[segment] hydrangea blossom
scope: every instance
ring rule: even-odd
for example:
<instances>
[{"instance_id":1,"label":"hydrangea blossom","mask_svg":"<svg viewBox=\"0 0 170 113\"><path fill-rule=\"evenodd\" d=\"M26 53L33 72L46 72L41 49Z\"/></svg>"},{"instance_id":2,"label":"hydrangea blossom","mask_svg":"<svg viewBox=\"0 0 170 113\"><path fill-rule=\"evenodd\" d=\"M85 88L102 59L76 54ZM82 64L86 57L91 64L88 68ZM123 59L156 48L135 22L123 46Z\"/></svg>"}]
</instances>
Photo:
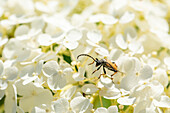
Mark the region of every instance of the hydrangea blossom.
<instances>
[{"instance_id":1,"label":"hydrangea blossom","mask_svg":"<svg viewBox=\"0 0 170 113\"><path fill-rule=\"evenodd\" d=\"M33 113L92 113L120 113L125 112L132 113L170 113L170 108L170 36L169 32L170 18L170 4L169 0L156 1L154 0L75 0L52 0L45 1L37 0L0 0L0 98L1 102L0 107L0 112L13 113L22 113L26 112ZM118 66L114 68L118 71L113 77L114 71L109 70L107 66L99 68L96 65L96 59L105 59L109 60ZM84 56L77 59L78 54L90 54L94 59ZM104 68L106 69L106 74L103 74Z\"/></svg>"}]
</instances>

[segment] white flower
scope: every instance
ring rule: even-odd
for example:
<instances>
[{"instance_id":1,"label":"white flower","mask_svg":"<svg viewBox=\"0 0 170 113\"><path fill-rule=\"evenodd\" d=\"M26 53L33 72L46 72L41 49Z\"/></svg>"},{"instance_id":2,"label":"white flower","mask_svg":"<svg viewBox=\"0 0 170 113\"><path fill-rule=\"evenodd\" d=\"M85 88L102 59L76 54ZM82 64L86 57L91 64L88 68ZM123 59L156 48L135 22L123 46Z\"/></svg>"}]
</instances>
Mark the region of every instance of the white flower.
<instances>
[{"instance_id":1,"label":"white flower","mask_svg":"<svg viewBox=\"0 0 170 113\"><path fill-rule=\"evenodd\" d=\"M45 74L49 75L46 77L48 77L47 80L47 84L49 85L50 89L55 90L59 90L61 89L66 85L67 81L67 76L72 76L72 69L70 69L69 65L65 64L61 64L57 69L57 62L53 61L49 61L49 63L47 62L49 64L45 65L45 66L43 70L45 70Z\"/></svg>"},{"instance_id":2,"label":"white flower","mask_svg":"<svg viewBox=\"0 0 170 113\"><path fill-rule=\"evenodd\" d=\"M82 38L82 34L81 31L80 31L77 29L73 29L69 31L66 35L66 37L63 43L65 47L70 48L68 49L72 50L78 47L79 44L78 41L79 40Z\"/></svg>"},{"instance_id":3,"label":"white flower","mask_svg":"<svg viewBox=\"0 0 170 113\"><path fill-rule=\"evenodd\" d=\"M134 110L134 112L137 112L135 113L139 112L144 111L148 109L152 110L150 111L155 111L155 105L159 106L161 107L163 106L166 107L168 106L167 102L170 100L164 101L163 97L161 101L160 99L163 93L164 89L164 87L157 81L153 81L147 84L142 85L135 88L134 89L132 92L132 95L130 96L136 97L136 99L135 103L137 104ZM160 106L159 103L159 101L163 103L162 106ZM154 104L155 103L157 104Z\"/></svg>"},{"instance_id":4,"label":"white flower","mask_svg":"<svg viewBox=\"0 0 170 113\"><path fill-rule=\"evenodd\" d=\"M146 81L152 77L152 72L153 74L152 68L148 65L143 65L143 67L141 67L141 64L138 59L134 58L130 59L124 59L125 62L123 64L123 69L126 74L127 72L127 74L122 80L120 84L121 88L123 88L128 91L130 90L137 85L142 83L142 82Z\"/></svg>"},{"instance_id":5,"label":"white flower","mask_svg":"<svg viewBox=\"0 0 170 113\"><path fill-rule=\"evenodd\" d=\"M70 104L67 99L61 98L54 102L54 109L56 113L61 113L65 112L63 113L73 112L80 113L78 112L83 112L87 111L91 104L90 105L90 100L85 98L86 97L80 96L73 98L70 102Z\"/></svg>"},{"instance_id":6,"label":"white flower","mask_svg":"<svg viewBox=\"0 0 170 113\"><path fill-rule=\"evenodd\" d=\"M0 63L1 68L0 73L0 90L5 90L8 86L8 82L11 81L17 80L16 79L18 75L18 68L14 66L9 67L7 66L3 63L2 62L1 60Z\"/></svg>"},{"instance_id":7,"label":"white flower","mask_svg":"<svg viewBox=\"0 0 170 113\"><path fill-rule=\"evenodd\" d=\"M25 111L23 112L28 112L32 110L33 107L38 106L42 104L50 104L52 100L52 93L47 89L41 88L43 87L38 87L31 82L25 85L22 84L22 82L24 81L20 80L15 83L17 90L17 94L21 96L22 96L22 97L19 102L20 107Z\"/></svg>"},{"instance_id":8,"label":"white flower","mask_svg":"<svg viewBox=\"0 0 170 113\"><path fill-rule=\"evenodd\" d=\"M22 61L26 60L29 56L31 52L31 51L24 42L13 38L12 39L11 38L5 46L3 50L3 58L8 59L15 59L17 61Z\"/></svg>"},{"instance_id":9,"label":"white flower","mask_svg":"<svg viewBox=\"0 0 170 113\"><path fill-rule=\"evenodd\" d=\"M62 72L57 72L53 74L48 78L47 82L51 90L59 90L63 88L66 84L66 79Z\"/></svg>"}]
</instances>

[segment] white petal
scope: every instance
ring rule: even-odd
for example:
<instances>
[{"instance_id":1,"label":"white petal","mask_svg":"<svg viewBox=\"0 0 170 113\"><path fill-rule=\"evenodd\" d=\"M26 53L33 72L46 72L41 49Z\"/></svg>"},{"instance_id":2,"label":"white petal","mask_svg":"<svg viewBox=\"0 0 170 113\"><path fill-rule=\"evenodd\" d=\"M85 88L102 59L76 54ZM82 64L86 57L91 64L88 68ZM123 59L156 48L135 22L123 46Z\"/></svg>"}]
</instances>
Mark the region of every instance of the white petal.
<instances>
[{"instance_id":1,"label":"white petal","mask_svg":"<svg viewBox=\"0 0 170 113\"><path fill-rule=\"evenodd\" d=\"M122 1L118 0L114 0L112 4L114 6L114 10L117 10L115 11L120 10L124 8L125 8L128 2L127 0L120 0Z\"/></svg>"},{"instance_id":2,"label":"white petal","mask_svg":"<svg viewBox=\"0 0 170 113\"><path fill-rule=\"evenodd\" d=\"M17 113L24 113L23 109L21 107L17 106Z\"/></svg>"},{"instance_id":3,"label":"white petal","mask_svg":"<svg viewBox=\"0 0 170 113\"><path fill-rule=\"evenodd\" d=\"M101 21L105 24L111 24L111 25L116 23L118 20L112 16L107 14L97 14L92 16L91 16L89 20L91 22L100 22Z\"/></svg>"},{"instance_id":4,"label":"white petal","mask_svg":"<svg viewBox=\"0 0 170 113\"><path fill-rule=\"evenodd\" d=\"M5 79L9 80L13 80L17 78L18 73L18 69L15 67L10 67L5 69L5 74L7 78Z\"/></svg>"},{"instance_id":5,"label":"white petal","mask_svg":"<svg viewBox=\"0 0 170 113\"><path fill-rule=\"evenodd\" d=\"M93 42L89 40L86 40L86 42L90 45L94 47L100 47L98 44Z\"/></svg>"},{"instance_id":6,"label":"white petal","mask_svg":"<svg viewBox=\"0 0 170 113\"><path fill-rule=\"evenodd\" d=\"M16 28L15 32L15 36L27 35L29 31L29 27L26 25L20 25L20 26Z\"/></svg>"},{"instance_id":7,"label":"white petal","mask_svg":"<svg viewBox=\"0 0 170 113\"><path fill-rule=\"evenodd\" d=\"M165 88L168 84L168 76L166 72L166 70L158 68L159 69L155 70L154 74L155 73L153 76L153 80L155 80L159 81Z\"/></svg>"},{"instance_id":8,"label":"white petal","mask_svg":"<svg viewBox=\"0 0 170 113\"><path fill-rule=\"evenodd\" d=\"M44 61L42 60L41 60L37 63L36 68L36 73L39 74L41 73Z\"/></svg>"},{"instance_id":9,"label":"white petal","mask_svg":"<svg viewBox=\"0 0 170 113\"><path fill-rule=\"evenodd\" d=\"M36 2L35 4L35 8L40 11L47 13L49 12L49 8L47 7L48 6L41 2Z\"/></svg>"},{"instance_id":10,"label":"white petal","mask_svg":"<svg viewBox=\"0 0 170 113\"><path fill-rule=\"evenodd\" d=\"M66 90L63 90L60 94L61 97L66 99L70 100L75 93L77 89L77 87L76 86L72 86L72 87Z\"/></svg>"},{"instance_id":11,"label":"white petal","mask_svg":"<svg viewBox=\"0 0 170 113\"><path fill-rule=\"evenodd\" d=\"M3 50L3 57L7 59L11 59L15 56L13 55L16 54L16 50L17 50L23 47L22 41L21 43L19 40L12 38L12 40L11 38L5 46Z\"/></svg>"},{"instance_id":12,"label":"white petal","mask_svg":"<svg viewBox=\"0 0 170 113\"><path fill-rule=\"evenodd\" d=\"M102 84L103 85L107 88L112 87L113 86L113 82L110 78L101 76L100 80Z\"/></svg>"},{"instance_id":13,"label":"white petal","mask_svg":"<svg viewBox=\"0 0 170 113\"><path fill-rule=\"evenodd\" d=\"M135 97L131 97L128 96L124 97L120 97L117 101L119 104L124 105L130 105L134 104L135 100Z\"/></svg>"},{"instance_id":14,"label":"white petal","mask_svg":"<svg viewBox=\"0 0 170 113\"><path fill-rule=\"evenodd\" d=\"M64 76L57 72L58 73L55 73L52 75L47 79L47 83L51 90L59 90L63 88L66 84L66 78Z\"/></svg>"},{"instance_id":15,"label":"white petal","mask_svg":"<svg viewBox=\"0 0 170 113\"><path fill-rule=\"evenodd\" d=\"M120 33L118 36L117 34L115 41L118 46L122 49L127 49L127 43L126 43L124 38Z\"/></svg>"},{"instance_id":16,"label":"white petal","mask_svg":"<svg viewBox=\"0 0 170 113\"><path fill-rule=\"evenodd\" d=\"M108 110L107 109L103 107L99 107L99 109L98 107L94 113L108 113Z\"/></svg>"},{"instance_id":17,"label":"white petal","mask_svg":"<svg viewBox=\"0 0 170 113\"><path fill-rule=\"evenodd\" d=\"M0 48L2 46L8 42L8 38L3 38L2 40L0 36Z\"/></svg>"},{"instance_id":18,"label":"white petal","mask_svg":"<svg viewBox=\"0 0 170 113\"><path fill-rule=\"evenodd\" d=\"M81 39L82 37L82 33L77 29L73 29L69 31L66 36L66 40L72 41L76 41Z\"/></svg>"},{"instance_id":19,"label":"white petal","mask_svg":"<svg viewBox=\"0 0 170 113\"><path fill-rule=\"evenodd\" d=\"M134 19L135 15L135 14L127 11L127 13L126 11L122 17L121 17L119 21L121 24L125 24L130 22Z\"/></svg>"},{"instance_id":20,"label":"white petal","mask_svg":"<svg viewBox=\"0 0 170 113\"><path fill-rule=\"evenodd\" d=\"M110 57L112 58L109 58L115 61L116 60L121 56L122 56L123 53L124 52L119 49L112 49L110 53Z\"/></svg>"},{"instance_id":21,"label":"white petal","mask_svg":"<svg viewBox=\"0 0 170 113\"><path fill-rule=\"evenodd\" d=\"M160 101L154 100L153 99L155 106L159 107L170 108L170 98L167 96L161 96L161 97Z\"/></svg>"},{"instance_id":22,"label":"white petal","mask_svg":"<svg viewBox=\"0 0 170 113\"><path fill-rule=\"evenodd\" d=\"M18 61L23 61L27 59L30 55L31 54L31 50L27 48L21 48L23 49L19 49L17 52L17 56L19 56L15 59Z\"/></svg>"},{"instance_id":23,"label":"white petal","mask_svg":"<svg viewBox=\"0 0 170 113\"><path fill-rule=\"evenodd\" d=\"M137 75L136 77L135 73L129 73L129 74L125 76L122 80L120 84L121 88L125 89L125 90L129 91L138 84L138 80L139 82Z\"/></svg>"},{"instance_id":24,"label":"white petal","mask_svg":"<svg viewBox=\"0 0 170 113\"><path fill-rule=\"evenodd\" d=\"M143 65L145 66L141 69L140 74L139 76L140 80L145 80L152 77L153 72L151 67L148 65Z\"/></svg>"},{"instance_id":25,"label":"white petal","mask_svg":"<svg viewBox=\"0 0 170 113\"><path fill-rule=\"evenodd\" d=\"M0 79L0 90L5 90L8 86L8 85L7 81Z\"/></svg>"},{"instance_id":26,"label":"white petal","mask_svg":"<svg viewBox=\"0 0 170 113\"><path fill-rule=\"evenodd\" d=\"M24 80L23 85L25 85L33 81L38 78L38 76L34 76L32 77L28 77Z\"/></svg>"},{"instance_id":27,"label":"white petal","mask_svg":"<svg viewBox=\"0 0 170 113\"><path fill-rule=\"evenodd\" d=\"M34 66L32 65L26 65L28 66L24 66L24 67L19 70L21 70L19 74L20 77L29 76L31 77L34 71Z\"/></svg>"},{"instance_id":28,"label":"white petal","mask_svg":"<svg viewBox=\"0 0 170 113\"><path fill-rule=\"evenodd\" d=\"M89 106L90 104L90 100L85 98L86 97L84 97L78 96L80 97L75 97L75 98L71 100L70 105L70 106L74 112L78 113L83 112L85 112Z\"/></svg>"},{"instance_id":29,"label":"white petal","mask_svg":"<svg viewBox=\"0 0 170 113\"><path fill-rule=\"evenodd\" d=\"M5 107L5 112L8 113L16 113L17 105L17 93L15 85L10 84L7 89L6 92L6 96L4 105Z\"/></svg>"},{"instance_id":30,"label":"white petal","mask_svg":"<svg viewBox=\"0 0 170 113\"><path fill-rule=\"evenodd\" d=\"M46 110L38 107L34 107L31 112L32 113L46 113Z\"/></svg>"},{"instance_id":31,"label":"white petal","mask_svg":"<svg viewBox=\"0 0 170 113\"><path fill-rule=\"evenodd\" d=\"M108 109L108 113L118 113L118 108L115 104L114 106L110 106Z\"/></svg>"},{"instance_id":32,"label":"white petal","mask_svg":"<svg viewBox=\"0 0 170 113\"><path fill-rule=\"evenodd\" d=\"M149 59L148 60L148 65L150 65L153 69L159 65L160 64L160 60L156 58L151 58Z\"/></svg>"},{"instance_id":33,"label":"white petal","mask_svg":"<svg viewBox=\"0 0 170 113\"><path fill-rule=\"evenodd\" d=\"M46 34L42 34L40 35L39 35L37 40L40 45L44 46L48 46L52 44L53 42L53 41L50 35Z\"/></svg>"},{"instance_id":34,"label":"white petal","mask_svg":"<svg viewBox=\"0 0 170 113\"><path fill-rule=\"evenodd\" d=\"M95 53L96 52L102 56L109 56L109 51L106 49L102 47L99 47L95 49Z\"/></svg>"},{"instance_id":35,"label":"white petal","mask_svg":"<svg viewBox=\"0 0 170 113\"><path fill-rule=\"evenodd\" d=\"M146 100L145 101L143 100L137 104L134 109L134 113L143 113L141 111L147 108L148 104ZM143 112L145 113L144 110ZM149 112L148 111L148 113L149 113Z\"/></svg>"},{"instance_id":36,"label":"white petal","mask_svg":"<svg viewBox=\"0 0 170 113\"><path fill-rule=\"evenodd\" d=\"M0 8L0 17L3 15L4 11L4 10L1 6Z\"/></svg>"},{"instance_id":37,"label":"white petal","mask_svg":"<svg viewBox=\"0 0 170 113\"><path fill-rule=\"evenodd\" d=\"M140 42L136 41L131 41L131 42L128 46L128 48L132 51L136 53L142 46L142 44Z\"/></svg>"},{"instance_id":38,"label":"white petal","mask_svg":"<svg viewBox=\"0 0 170 113\"><path fill-rule=\"evenodd\" d=\"M91 31L88 31L87 34L87 38L91 41L95 43L98 43L102 38L102 36L100 32L95 30Z\"/></svg>"},{"instance_id":39,"label":"white petal","mask_svg":"<svg viewBox=\"0 0 170 113\"><path fill-rule=\"evenodd\" d=\"M87 94L91 94L95 93L98 89L95 85L91 84L85 84L84 86L83 84L82 91L83 93Z\"/></svg>"},{"instance_id":40,"label":"white petal","mask_svg":"<svg viewBox=\"0 0 170 113\"><path fill-rule=\"evenodd\" d=\"M121 58L122 62L121 67L122 65L122 70L127 73L131 72L129 73L131 73L137 70L134 69L136 68L135 65L135 60L128 57L123 57Z\"/></svg>"},{"instance_id":41,"label":"white petal","mask_svg":"<svg viewBox=\"0 0 170 113\"><path fill-rule=\"evenodd\" d=\"M78 71L78 73L74 73L73 76L74 80L76 81L80 81L84 79L85 68L80 67Z\"/></svg>"},{"instance_id":42,"label":"white petal","mask_svg":"<svg viewBox=\"0 0 170 113\"><path fill-rule=\"evenodd\" d=\"M68 112L69 108L69 104L68 100L64 98L62 98L58 99L56 102L55 100L54 107L55 113L64 113Z\"/></svg>"},{"instance_id":43,"label":"white petal","mask_svg":"<svg viewBox=\"0 0 170 113\"><path fill-rule=\"evenodd\" d=\"M152 90L149 91L151 92L147 92L154 98L159 98L164 91L164 87L162 86L163 85L158 82L159 81L154 80L156 81L152 81L149 85L149 88L150 86Z\"/></svg>"},{"instance_id":44,"label":"white petal","mask_svg":"<svg viewBox=\"0 0 170 113\"><path fill-rule=\"evenodd\" d=\"M135 67L134 72L139 72L141 68L141 62L139 61L140 60L135 57L132 58L132 59L134 63L134 69Z\"/></svg>"},{"instance_id":45,"label":"white petal","mask_svg":"<svg viewBox=\"0 0 170 113\"><path fill-rule=\"evenodd\" d=\"M0 61L0 75L1 75L4 69L3 63L1 59Z\"/></svg>"},{"instance_id":46,"label":"white petal","mask_svg":"<svg viewBox=\"0 0 170 113\"><path fill-rule=\"evenodd\" d=\"M76 41L64 40L63 45L64 43L64 46L71 50L76 49L78 47L79 43Z\"/></svg>"},{"instance_id":47,"label":"white petal","mask_svg":"<svg viewBox=\"0 0 170 113\"><path fill-rule=\"evenodd\" d=\"M50 61L46 62L43 66L43 74L48 77L57 72L57 68L59 68L58 63L55 61Z\"/></svg>"},{"instance_id":48,"label":"white petal","mask_svg":"<svg viewBox=\"0 0 170 113\"><path fill-rule=\"evenodd\" d=\"M116 88L109 89L103 88L102 89L101 91L100 89L99 95L102 96L107 99L116 99L120 97L121 95L120 91Z\"/></svg>"},{"instance_id":49,"label":"white petal","mask_svg":"<svg viewBox=\"0 0 170 113\"><path fill-rule=\"evenodd\" d=\"M43 29L43 28L45 24L44 20L40 17L40 18L35 19L32 23L31 21L31 28L39 30L37 29Z\"/></svg>"},{"instance_id":50,"label":"white petal","mask_svg":"<svg viewBox=\"0 0 170 113\"><path fill-rule=\"evenodd\" d=\"M0 90L0 100L4 97L5 91L6 90Z\"/></svg>"},{"instance_id":51,"label":"white petal","mask_svg":"<svg viewBox=\"0 0 170 113\"><path fill-rule=\"evenodd\" d=\"M170 57L165 57L164 59L164 63L169 67L170 67Z\"/></svg>"}]
</instances>

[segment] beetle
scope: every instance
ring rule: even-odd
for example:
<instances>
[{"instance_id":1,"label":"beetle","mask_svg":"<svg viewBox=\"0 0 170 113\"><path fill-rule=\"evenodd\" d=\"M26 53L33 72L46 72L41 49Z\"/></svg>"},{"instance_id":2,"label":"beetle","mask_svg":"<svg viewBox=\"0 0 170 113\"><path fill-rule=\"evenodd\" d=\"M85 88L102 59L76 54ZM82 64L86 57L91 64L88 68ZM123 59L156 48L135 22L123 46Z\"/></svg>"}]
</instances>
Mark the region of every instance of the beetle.
<instances>
[{"instance_id":1,"label":"beetle","mask_svg":"<svg viewBox=\"0 0 170 113\"><path fill-rule=\"evenodd\" d=\"M94 58L91 56L87 54L81 54L77 56L77 60L80 56L86 56L91 58L92 59L93 59L93 62L92 62L87 65L90 65L94 63L96 63L95 66L98 67L98 68L91 73L93 74L97 71L103 66L103 70L104 74L100 74L100 76L99 75L98 80L101 76L101 75L105 75L106 73L105 67L106 68L111 71L115 71L114 72L111 76L112 81L114 79L112 77L118 72L119 72L117 68L117 66L115 62L111 62L111 61L105 58L105 59L98 60L97 58Z\"/></svg>"}]
</instances>

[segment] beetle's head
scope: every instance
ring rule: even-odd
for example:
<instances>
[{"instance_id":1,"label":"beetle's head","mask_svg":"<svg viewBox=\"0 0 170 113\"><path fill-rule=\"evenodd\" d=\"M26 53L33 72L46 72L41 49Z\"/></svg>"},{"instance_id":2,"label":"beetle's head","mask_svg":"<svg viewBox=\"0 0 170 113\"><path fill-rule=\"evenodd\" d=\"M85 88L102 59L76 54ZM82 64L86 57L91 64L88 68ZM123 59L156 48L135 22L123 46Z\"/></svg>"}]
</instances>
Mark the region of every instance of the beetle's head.
<instances>
[{"instance_id":1,"label":"beetle's head","mask_svg":"<svg viewBox=\"0 0 170 113\"><path fill-rule=\"evenodd\" d=\"M96 57L95 61L96 63L96 67L99 67L97 66L101 65L101 63Z\"/></svg>"}]
</instances>

